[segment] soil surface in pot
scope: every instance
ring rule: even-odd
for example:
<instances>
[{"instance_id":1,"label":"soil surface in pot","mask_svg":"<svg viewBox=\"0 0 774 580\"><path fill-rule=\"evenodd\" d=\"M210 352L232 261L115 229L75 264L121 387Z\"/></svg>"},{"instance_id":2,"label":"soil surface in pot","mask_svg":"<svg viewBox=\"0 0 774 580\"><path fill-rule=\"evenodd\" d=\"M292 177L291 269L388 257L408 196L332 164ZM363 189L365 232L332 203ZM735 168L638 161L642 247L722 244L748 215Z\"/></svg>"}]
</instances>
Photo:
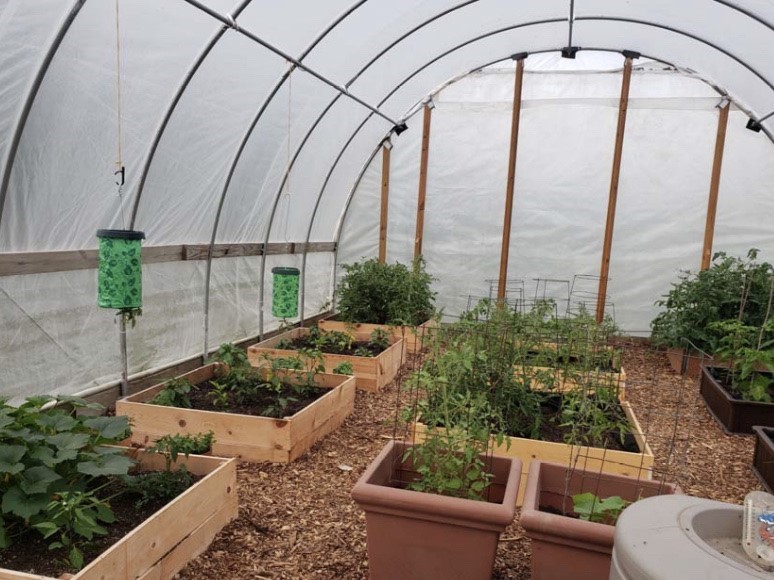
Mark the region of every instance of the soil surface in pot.
<instances>
[{"instance_id":1,"label":"soil surface in pot","mask_svg":"<svg viewBox=\"0 0 774 580\"><path fill-rule=\"evenodd\" d=\"M236 393L229 391L227 395L227 404L222 406L213 404L216 389L210 380L197 385L188 395L193 409L256 416L262 416L274 418L281 418L293 415L329 392L332 389L309 386L305 386L300 388L289 383L282 383L282 391L278 394L263 381L255 381L256 388L240 401ZM280 398L287 402L284 406L280 405Z\"/></svg>"},{"instance_id":2,"label":"soil surface in pot","mask_svg":"<svg viewBox=\"0 0 774 580\"><path fill-rule=\"evenodd\" d=\"M735 386L733 378L733 374L729 369L721 368L710 368L709 373L720 385L726 391L735 399L740 400L745 400L740 392ZM754 374L765 376L770 380L774 380L774 373L759 372ZM774 388L769 387L768 392L774 400Z\"/></svg>"},{"instance_id":3,"label":"soil surface in pot","mask_svg":"<svg viewBox=\"0 0 774 580\"><path fill-rule=\"evenodd\" d=\"M352 356L367 356L374 357L385 351L387 347L381 347L365 341L352 342L349 348L337 345L326 344L322 346L317 345L314 341L304 337L300 337L290 341L290 349L294 350L307 349L318 349L322 352L328 354L334 354ZM278 345L273 348L283 348ZM366 352L371 355L365 355Z\"/></svg>"},{"instance_id":4,"label":"soil surface in pot","mask_svg":"<svg viewBox=\"0 0 774 580\"><path fill-rule=\"evenodd\" d=\"M31 529L18 536L13 538L13 543L8 549L0 549L0 568L57 578L64 573L75 574L68 561L68 549L61 548L53 550L48 550L48 544L55 541L54 537L44 540L41 533ZM96 558L140 524L171 501L151 501L138 507L137 502L140 496L129 492L118 495L108 502L117 520L110 524L102 524L107 530L107 535L94 537L92 541L78 544L84 556L84 567ZM108 497L127 488L117 480L101 491L100 497ZM199 476L191 474L193 484L203 478ZM138 473L133 475L142 476L147 473Z\"/></svg>"}]
</instances>

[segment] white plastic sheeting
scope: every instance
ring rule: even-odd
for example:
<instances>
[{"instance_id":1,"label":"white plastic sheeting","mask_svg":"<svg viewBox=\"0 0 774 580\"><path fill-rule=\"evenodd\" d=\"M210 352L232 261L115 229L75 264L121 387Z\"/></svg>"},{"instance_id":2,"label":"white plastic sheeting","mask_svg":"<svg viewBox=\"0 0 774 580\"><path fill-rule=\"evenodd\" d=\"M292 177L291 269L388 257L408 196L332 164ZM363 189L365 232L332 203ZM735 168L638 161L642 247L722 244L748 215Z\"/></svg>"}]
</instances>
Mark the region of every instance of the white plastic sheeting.
<instances>
[{"instance_id":1,"label":"white plastic sheeting","mask_svg":"<svg viewBox=\"0 0 774 580\"><path fill-rule=\"evenodd\" d=\"M766 133L774 129L774 65L764 49L774 37L774 4L767 0L650 0L644 3L609 0L325 0L204 0L201 5L222 15L241 11L230 28L187 0L120 0L123 154L127 180L120 199L117 193L115 2L103 0L0 0L0 253L93 249L97 228L132 226L147 233L146 245L334 241L349 203L338 260L376 252L373 226L378 217L378 168L368 168L354 198L350 196L355 180L392 124L238 31L255 34L401 122L437 85L518 52L531 52L530 68L541 51L557 51L569 42L587 49L634 50L693 72L734 98L715 245L744 250L748 239L764 247L771 235L766 225L771 146L764 135L745 132L746 115L760 121ZM573 271L594 270L612 146L608 146L620 75L545 78L540 97L527 86L517 193L511 271L526 277ZM701 218L673 219L705 194L713 132L712 91L684 99L677 88L687 80L653 74L648 102L633 103L626 146L611 295L625 324L640 327L650 311L644 300L649 285L664 285L676 267L692 265ZM441 104L435 115L433 148L426 239L428 266L446 276L451 307L473 288L462 248L487 278L495 274L500 215L498 183L504 182L510 89L507 79L487 78L488 86ZM94 271L0 277L0 393L70 392L117 378L113 315L94 309ZM275 325L269 314L271 264L304 264L302 256L213 260L209 280L204 263L160 263L145 267L145 316L130 334L130 372L137 372L198 354L204 343L204 286L210 284L208 344L254 335ZM410 131L394 138L390 232L392 258L410 259L413 232L420 119L409 118ZM330 298L332 256L310 254L306 260L304 305L309 314ZM668 140L676 153L664 158L649 138ZM668 260L650 249L672 239ZM460 214L462 199L473 200L477 211ZM677 211L663 208L678 189ZM657 261L668 275L648 271ZM644 223L663 223L662 229L642 229ZM450 159L463 146L463 163ZM625 280L643 281L642 293ZM576 219L555 212L557 203ZM467 163L469 176L458 178Z\"/></svg>"},{"instance_id":2,"label":"white plastic sheeting","mask_svg":"<svg viewBox=\"0 0 774 580\"><path fill-rule=\"evenodd\" d=\"M554 55L535 55L526 60L509 263L509 279L523 279L526 297L544 296L536 278L568 281L548 283L548 294L565 299L576 275L599 275L621 83L621 56L581 54L568 72L567 62ZM611 261L608 310L625 331L645 334L656 311L654 304L681 270L699 268L720 98L718 92L704 82L648 61L636 65L631 86ZM468 306L470 296L489 296L491 280L498 276L513 88L513 65L493 67L469 76L440 91L433 100L423 252L429 271L438 278L436 287L448 314L455 315ZM731 111L720 192L714 249L743 256L751 246L761 248L763 259L774 257L774 232L770 227L774 204L769 192L774 165L771 143L744 128L744 113ZM411 261L413 252L421 131L392 139L388 241L388 260ZM344 263L377 253L382 156L378 154L363 176L353 198L342 235L339 262ZM570 308L582 302L593 309L595 302L587 296L598 289L596 280L578 279Z\"/></svg>"}]
</instances>

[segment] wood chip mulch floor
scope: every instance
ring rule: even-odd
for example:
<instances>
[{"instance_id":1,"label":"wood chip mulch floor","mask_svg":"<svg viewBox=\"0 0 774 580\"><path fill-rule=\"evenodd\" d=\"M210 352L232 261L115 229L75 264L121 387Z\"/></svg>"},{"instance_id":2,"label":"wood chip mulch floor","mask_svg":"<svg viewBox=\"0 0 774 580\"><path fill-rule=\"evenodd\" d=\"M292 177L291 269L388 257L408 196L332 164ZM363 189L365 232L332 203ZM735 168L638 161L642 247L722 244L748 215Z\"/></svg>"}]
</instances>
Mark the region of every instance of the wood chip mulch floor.
<instances>
[{"instance_id":1,"label":"wood chip mulch floor","mask_svg":"<svg viewBox=\"0 0 774 580\"><path fill-rule=\"evenodd\" d=\"M240 516L218 535L208 551L187 566L178 576L187 579L359 579L368 577L365 517L349 495L355 481L393 434L398 390L395 382L376 395L357 391L356 410L340 429L316 445L308 454L290 464L239 464ZM670 370L664 354L635 343L625 346L624 366L628 375L626 397L631 402L656 458L657 475L678 483L687 494L740 504L747 492L763 488L751 470L754 436L726 435L706 409L698 393L698 381L684 380ZM515 521L501 537L493 577L497 579L529 579L530 543L518 525L518 509Z\"/></svg>"}]
</instances>

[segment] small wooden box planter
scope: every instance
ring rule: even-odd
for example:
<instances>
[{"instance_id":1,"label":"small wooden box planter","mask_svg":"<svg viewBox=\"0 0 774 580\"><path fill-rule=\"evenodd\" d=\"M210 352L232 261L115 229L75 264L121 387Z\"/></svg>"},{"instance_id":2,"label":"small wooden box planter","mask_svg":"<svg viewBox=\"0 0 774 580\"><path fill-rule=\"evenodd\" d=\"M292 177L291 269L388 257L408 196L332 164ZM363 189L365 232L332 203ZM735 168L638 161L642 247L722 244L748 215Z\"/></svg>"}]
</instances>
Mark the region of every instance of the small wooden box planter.
<instances>
[{"instance_id":1,"label":"small wooden box planter","mask_svg":"<svg viewBox=\"0 0 774 580\"><path fill-rule=\"evenodd\" d=\"M393 341L404 339L404 356L408 354L415 354L421 352L424 346L428 345L434 334L438 324L435 320L431 319L418 326L395 326L365 323L350 323L337 320L337 316L318 321L318 326L321 330L330 331L349 332L353 331L369 335L376 329L381 329L388 333Z\"/></svg>"},{"instance_id":2,"label":"small wooden box planter","mask_svg":"<svg viewBox=\"0 0 774 580\"><path fill-rule=\"evenodd\" d=\"M323 353L325 369L327 373L332 373L334 368L341 363L348 362L352 365L357 388L371 392L377 392L394 379L403 361L402 351L404 345L401 339L391 339L391 344L386 350L374 357L366 357L346 355L328 354ZM248 358L251 364L255 366L267 365L264 355L278 358L283 357L290 357L298 355L298 350L279 349L275 346L283 340L292 340L305 336L309 333L309 328L296 328L252 346L248 348ZM356 331L352 333L356 341L367 342L370 338L370 332Z\"/></svg>"},{"instance_id":3,"label":"small wooden box planter","mask_svg":"<svg viewBox=\"0 0 774 580\"><path fill-rule=\"evenodd\" d=\"M756 438L753 462L753 470L764 485L767 491L770 493L774 492L774 429L760 426L754 426L753 428Z\"/></svg>"},{"instance_id":4,"label":"small wooden box planter","mask_svg":"<svg viewBox=\"0 0 774 580\"><path fill-rule=\"evenodd\" d=\"M522 479L516 505L521 506L523 501L527 478L531 469L531 460L547 461L567 465L575 464L588 470L622 475L642 479L651 479L654 456L631 406L629 402L620 402L632 427L632 431L641 453L565 444L517 437L506 437L510 445L505 440L501 446L492 440L493 454L518 458L523 462ZM413 433L417 441L423 441L427 428L424 424L418 422L414 424Z\"/></svg>"},{"instance_id":5,"label":"small wooden box planter","mask_svg":"<svg viewBox=\"0 0 774 580\"><path fill-rule=\"evenodd\" d=\"M219 531L238 514L238 503L236 481L236 460L192 455L186 458L180 455L176 465L185 465L190 472L203 478L135 528L71 578L75 580L165 580L173 577L189 562L205 551ZM138 469L160 471L165 468L164 456L128 448L127 453L138 461ZM0 580L55 580L48 577L0 569Z\"/></svg>"},{"instance_id":6,"label":"small wooden box planter","mask_svg":"<svg viewBox=\"0 0 774 580\"><path fill-rule=\"evenodd\" d=\"M671 368L677 373L695 379L700 377L704 365L712 362L712 357L708 356L702 356L687 353L685 349L681 348L668 348L667 355Z\"/></svg>"},{"instance_id":7,"label":"small wooden box planter","mask_svg":"<svg viewBox=\"0 0 774 580\"><path fill-rule=\"evenodd\" d=\"M352 497L365 512L366 518L369 577L373 580L411 580L463 578L467 580L485 580L491 577L500 534L513 521L521 463L518 459L487 456L487 468L494 476L485 501L443 496L400 488L396 483L406 483L413 480L417 475L410 461L401 461L409 444L391 440L360 478L352 491Z\"/></svg>"},{"instance_id":8,"label":"small wooden box planter","mask_svg":"<svg viewBox=\"0 0 774 580\"><path fill-rule=\"evenodd\" d=\"M552 391L560 393L576 390L582 390L591 387L592 390L599 386L615 390L621 402L625 401L626 379L626 371L621 367L620 372L584 371L575 372L549 367L537 367L531 366L523 367L517 366L515 370L518 375L533 378L537 375L548 372L552 373L554 377L553 385L547 385L539 380L531 380L530 385L532 389L544 391ZM581 380L575 380L576 375Z\"/></svg>"},{"instance_id":9,"label":"small wooden box planter","mask_svg":"<svg viewBox=\"0 0 774 580\"><path fill-rule=\"evenodd\" d=\"M315 381L318 387L330 388L330 391L293 415L282 419L248 415L153 405L148 403L164 387L163 383L116 402L116 414L129 416L132 426L132 442L146 446L165 434L193 434L213 430L215 441L212 450L213 455L233 457L252 462L268 461L289 462L301 456L315 443L340 426L354 410L355 382L353 377L342 375L317 374ZM217 374L220 363L212 363L181 376L196 384L212 379Z\"/></svg>"},{"instance_id":10,"label":"small wooden box planter","mask_svg":"<svg viewBox=\"0 0 774 580\"><path fill-rule=\"evenodd\" d=\"M533 461L530 468L520 520L520 524L532 542L532 580L551 580L559 578L572 578L576 580L607 580L610 572L615 526L583 520L561 515L563 511L572 513L572 494L591 492L601 498L617 495L630 502L658 495L679 493L677 486L659 481L645 480L598 472L593 469L575 469L568 475L568 465ZM550 509L558 513L542 512L541 507Z\"/></svg>"},{"instance_id":11,"label":"small wooden box planter","mask_svg":"<svg viewBox=\"0 0 774 580\"><path fill-rule=\"evenodd\" d=\"M769 427L774 427L774 403L747 401L734 398L715 378L711 372L724 367L706 366L702 368L700 387L700 392L710 413L720 424L727 433L739 433L748 434L753 433L753 426L757 425Z\"/></svg>"}]
</instances>

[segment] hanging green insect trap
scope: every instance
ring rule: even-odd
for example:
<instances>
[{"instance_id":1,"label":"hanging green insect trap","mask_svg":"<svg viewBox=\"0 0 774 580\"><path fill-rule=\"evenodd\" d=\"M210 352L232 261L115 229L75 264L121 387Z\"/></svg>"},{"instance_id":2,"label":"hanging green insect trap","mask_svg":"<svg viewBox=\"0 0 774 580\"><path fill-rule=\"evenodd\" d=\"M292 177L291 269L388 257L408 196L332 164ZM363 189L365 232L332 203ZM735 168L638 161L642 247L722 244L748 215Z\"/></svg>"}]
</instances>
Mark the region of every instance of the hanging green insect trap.
<instances>
[{"instance_id":1,"label":"hanging green insect trap","mask_svg":"<svg viewBox=\"0 0 774 580\"><path fill-rule=\"evenodd\" d=\"M99 242L98 289L98 306L104 308L118 309L122 310L142 307L141 240L145 238L144 232L129 230L117 230L103 229L96 232Z\"/></svg>"},{"instance_id":2,"label":"hanging green insect trap","mask_svg":"<svg viewBox=\"0 0 774 580\"><path fill-rule=\"evenodd\" d=\"M300 273L299 269L291 267L276 267L272 269L273 279L272 306L272 313L274 317L283 319L296 317L298 314L299 279Z\"/></svg>"}]
</instances>

